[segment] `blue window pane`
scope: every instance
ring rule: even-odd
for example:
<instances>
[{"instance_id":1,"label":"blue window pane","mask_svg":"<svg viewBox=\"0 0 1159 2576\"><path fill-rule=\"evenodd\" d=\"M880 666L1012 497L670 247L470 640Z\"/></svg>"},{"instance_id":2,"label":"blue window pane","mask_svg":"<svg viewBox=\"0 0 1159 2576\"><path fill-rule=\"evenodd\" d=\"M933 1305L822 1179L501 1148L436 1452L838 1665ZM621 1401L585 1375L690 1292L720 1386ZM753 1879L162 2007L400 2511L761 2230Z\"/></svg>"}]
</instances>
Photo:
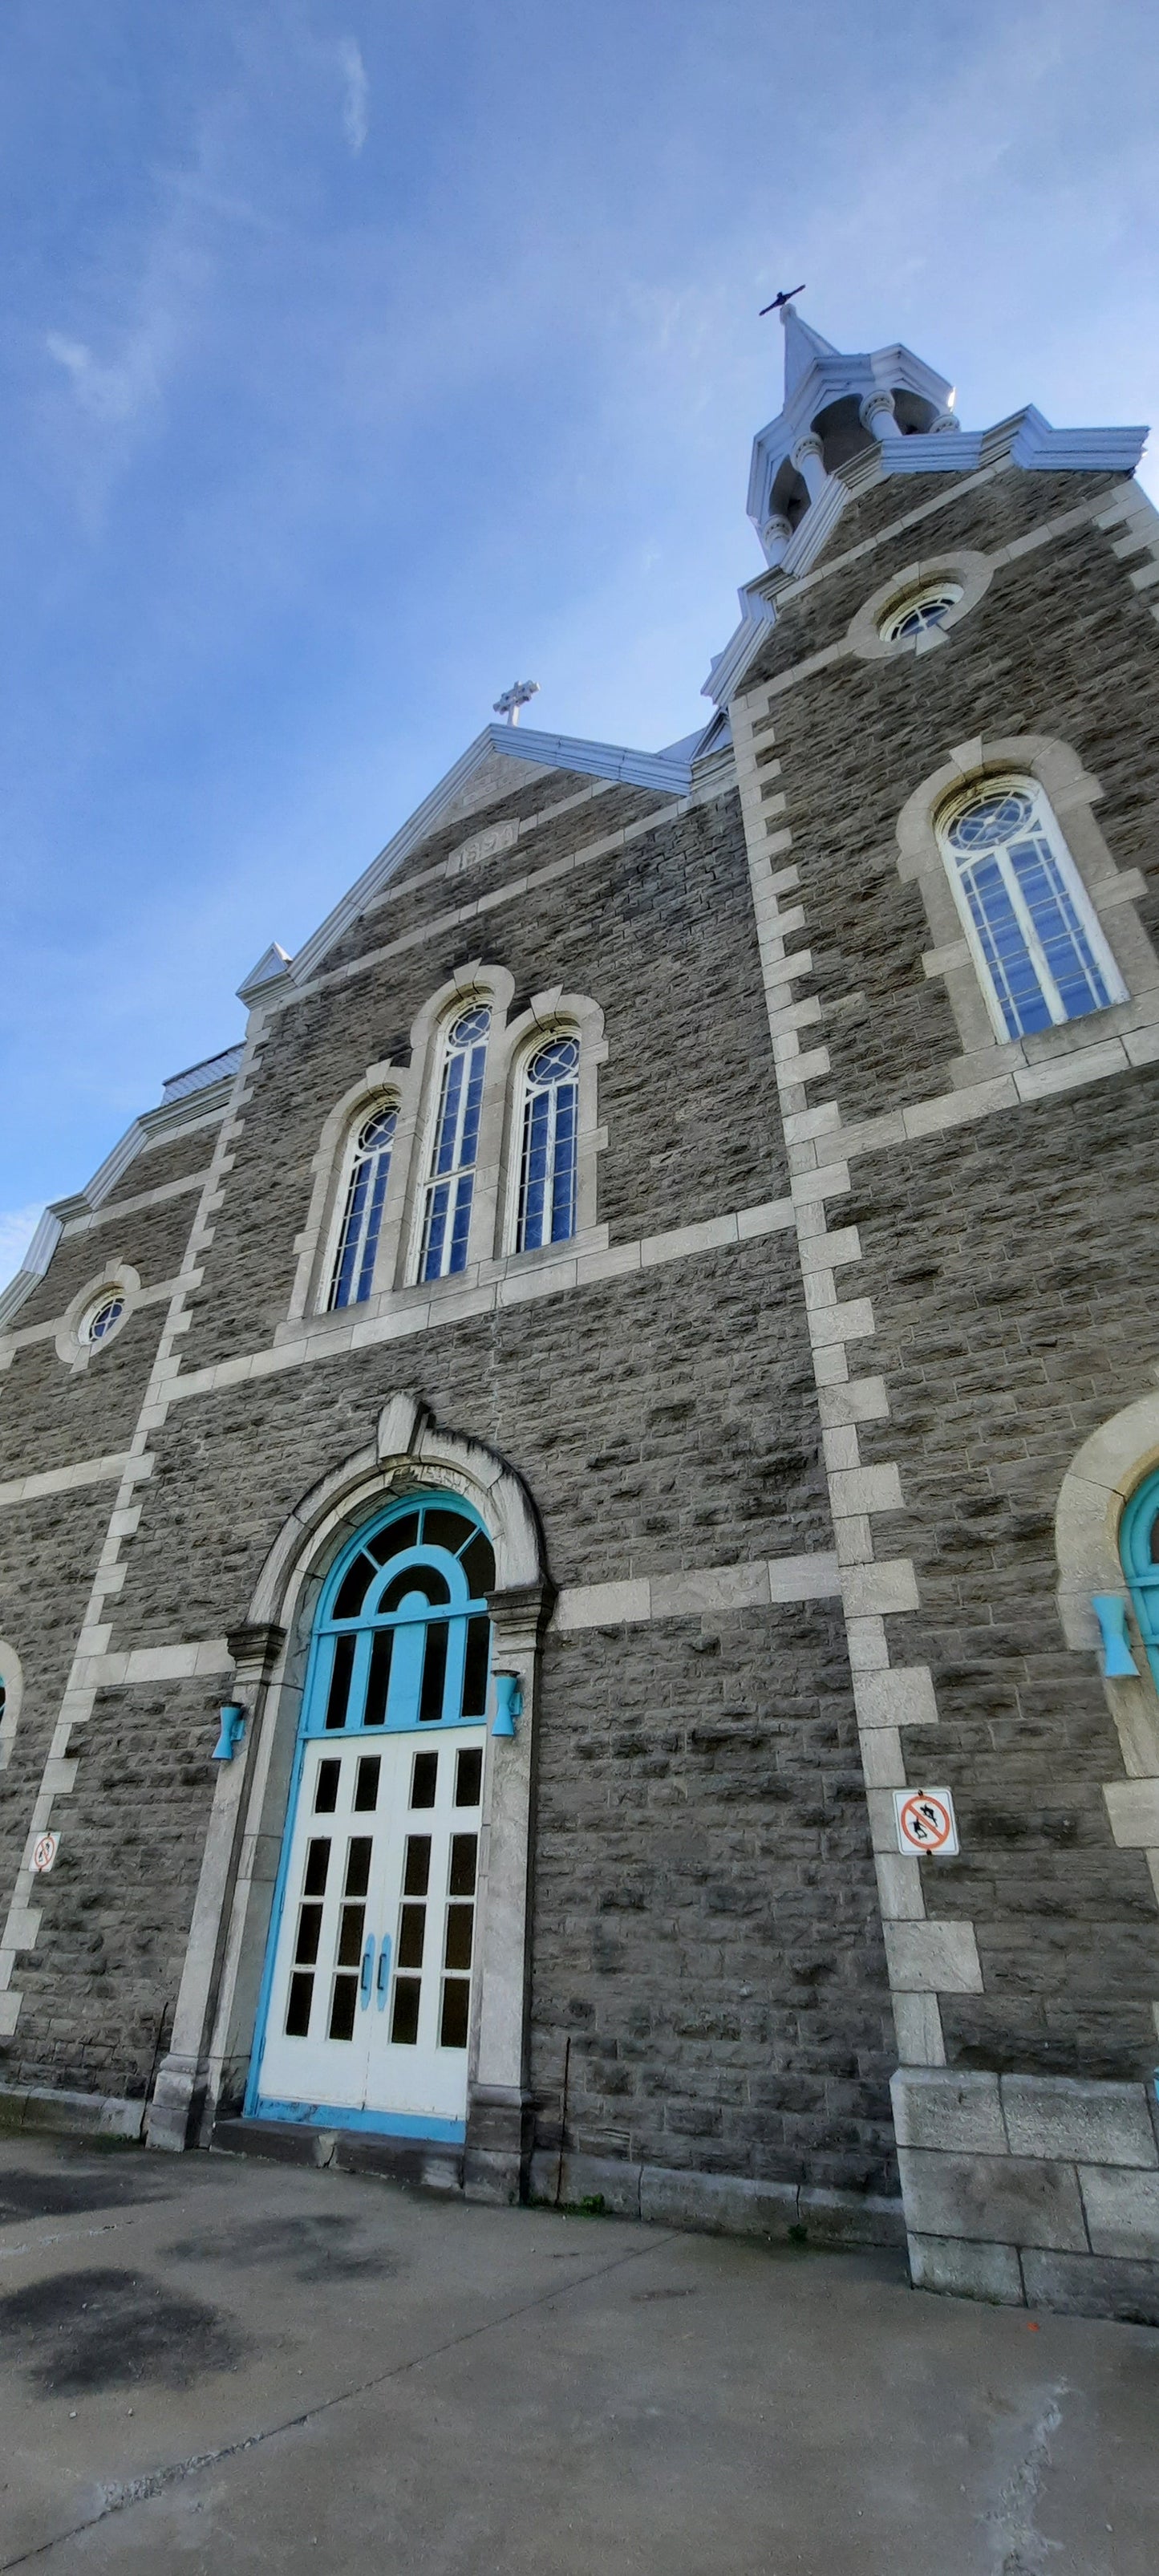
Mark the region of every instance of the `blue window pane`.
<instances>
[{"instance_id":1,"label":"blue window pane","mask_svg":"<svg viewBox=\"0 0 1159 2576\"><path fill-rule=\"evenodd\" d=\"M575 1231L576 1126L577 1097L575 1085L561 1084L557 1091L555 1154L552 1195L552 1241L569 1240Z\"/></svg>"},{"instance_id":2,"label":"blue window pane","mask_svg":"<svg viewBox=\"0 0 1159 2576\"><path fill-rule=\"evenodd\" d=\"M442 1275L442 1256L446 1230L450 1191L449 1183L442 1182L431 1192L428 1204L426 1241L421 1271L422 1279L428 1280Z\"/></svg>"},{"instance_id":3,"label":"blue window pane","mask_svg":"<svg viewBox=\"0 0 1159 2576\"><path fill-rule=\"evenodd\" d=\"M473 1174L460 1176L455 1192L454 1213L446 1268L448 1273L461 1272L466 1266L470 1218L473 1195Z\"/></svg>"},{"instance_id":4,"label":"blue window pane","mask_svg":"<svg viewBox=\"0 0 1159 2576\"><path fill-rule=\"evenodd\" d=\"M1096 952L1064 854L1055 847L1034 792L1012 786L978 799L955 818L946 836L956 864L959 881L1002 1014L1007 1036L1015 1038L1104 1007L1117 997Z\"/></svg>"},{"instance_id":5,"label":"blue window pane","mask_svg":"<svg viewBox=\"0 0 1159 2576\"><path fill-rule=\"evenodd\" d=\"M978 862L963 874L963 882L980 942L1001 1005L1008 1035L1012 1038L1050 1025L1050 1012L996 860Z\"/></svg>"},{"instance_id":6,"label":"blue window pane","mask_svg":"<svg viewBox=\"0 0 1159 2576\"><path fill-rule=\"evenodd\" d=\"M332 1309L363 1301L371 1292L385 1196L390 1171L392 1142L397 1125L397 1110L390 1108L374 1113L361 1130L350 1179L330 1297Z\"/></svg>"},{"instance_id":7,"label":"blue window pane","mask_svg":"<svg viewBox=\"0 0 1159 2576\"><path fill-rule=\"evenodd\" d=\"M461 1015L449 1030L419 1267L420 1278L425 1281L460 1271L466 1267L473 1188L473 1170L477 1155L486 1062L486 1043L491 1017L489 1006L479 1004Z\"/></svg>"},{"instance_id":8,"label":"blue window pane","mask_svg":"<svg viewBox=\"0 0 1159 2576\"><path fill-rule=\"evenodd\" d=\"M389 1166L389 1157L381 1154L375 1158L373 1182L363 1238L363 1249L358 1279L357 1298L360 1302L370 1295Z\"/></svg>"},{"instance_id":9,"label":"blue window pane","mask_svg":"<svg viewBox=\"0 0 1159 2576\"><path fill-rule=\"evenodd\" d=\"M463 1087L465 1059L461 1053L455 1052L448 1057L444 1078L443 1098L434 1168L435 1172L440 1175L452 1170L455 1165L460 1100Z\"/></svg>"},{"instance_id":10,"label":"blue window pane","mask_svg":"<svg viewBox=\"0 0 1159 2576\"><path fill-rule=\"evenodd\" d=\"M1010 858L1042 943L1048 968L1058 988L1067 1018L1108 1005L1109 993L1077 911L1048 844L1039 836L1010 843Z\"/></svg>"},{"instance_id":11,"label":"blue window pane","mask_svg":"<svg viewBox=\"0 0 1159 2576\"><path fill-rule=\"evenodd\" d=\"M532 1096L527 1107L525 1158L523 1240L525 1248L539 1248L544 1240L543 1220L548 1170L551 1094L544 1092Z\"/></svg>"},{"instance_id":12,"label":"blue window pane","mask_svg":"<svg viewBox=\"0 0 1159 2576\"><path fill-rule=\"evenodd\" d=\"M543 1045L527 1064L516 1244L519 1250L540 1249L544 1244L569 1240L576 1231L576 1152L578 1113L578 1087L574 1078L579 1062L579 1040L562 1034Z\"/></svg>"}]
</instances>

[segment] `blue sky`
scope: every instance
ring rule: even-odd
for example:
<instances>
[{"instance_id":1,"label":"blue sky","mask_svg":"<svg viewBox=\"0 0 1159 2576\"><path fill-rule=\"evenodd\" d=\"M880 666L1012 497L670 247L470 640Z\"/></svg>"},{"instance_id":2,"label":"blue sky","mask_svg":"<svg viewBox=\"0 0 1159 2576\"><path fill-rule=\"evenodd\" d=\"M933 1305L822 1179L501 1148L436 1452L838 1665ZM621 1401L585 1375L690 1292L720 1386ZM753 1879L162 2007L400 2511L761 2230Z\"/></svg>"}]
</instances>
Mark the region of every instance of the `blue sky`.
<instances>
[{"instance_id":1,"label":"blue sky","mask_svg":"<svg viewBox=\"0 0 1159 2576\"><path fill-rule=\"evenodd\" d=\"M756 312L778 286L809 282L802 309L838 345L867 348L900 336L956 381L967 427L1033 400L1055 422L1148 421L1159 415L1154 185L1159 72L1152 11L1140 5L924 0L577 0L284 5L9 0L0 27L0 124L8 254L2 550L8 605L3 742L0 1278L13 1266L39 1204L79 1186L167 1074L241 1035L234 988L272 937L293 950L475 733L512 677L535 676L542 726L656 747L698 724L707 662L735 623L735 587L761 564L743 509L751 435L779 406L780 331Z\"/></svg>"}]
</instances>

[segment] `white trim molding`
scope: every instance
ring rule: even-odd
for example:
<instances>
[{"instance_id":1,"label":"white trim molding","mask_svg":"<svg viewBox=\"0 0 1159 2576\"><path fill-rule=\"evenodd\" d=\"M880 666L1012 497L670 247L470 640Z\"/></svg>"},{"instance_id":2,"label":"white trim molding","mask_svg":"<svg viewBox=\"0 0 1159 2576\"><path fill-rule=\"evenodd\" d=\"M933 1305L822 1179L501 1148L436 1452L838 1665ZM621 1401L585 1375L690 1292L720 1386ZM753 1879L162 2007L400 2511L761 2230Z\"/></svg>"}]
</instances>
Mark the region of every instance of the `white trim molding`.
<instances>
[{"instance_id":1,"label":"white trim molding","mask_svg":"<svg viewBox=\"0 0 1159 2576\"><path fill-rule=\"evenodd\" d=\"M21 1659L15 1647L5 1637L0 1637L0 1684L3 1688L3 1705L0 1711L0 1773L6 1768L11 1758L23 1701L24 1679Z\"/></svg>"}]
</instances>

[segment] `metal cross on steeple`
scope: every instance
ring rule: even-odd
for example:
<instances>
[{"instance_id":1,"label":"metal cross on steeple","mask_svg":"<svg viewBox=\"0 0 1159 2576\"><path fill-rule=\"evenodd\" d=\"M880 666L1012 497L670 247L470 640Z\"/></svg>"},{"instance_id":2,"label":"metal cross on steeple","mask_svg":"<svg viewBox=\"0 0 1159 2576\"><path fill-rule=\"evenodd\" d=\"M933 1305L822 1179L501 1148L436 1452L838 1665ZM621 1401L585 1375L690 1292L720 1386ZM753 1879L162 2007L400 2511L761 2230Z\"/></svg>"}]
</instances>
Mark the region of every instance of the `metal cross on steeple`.
<instances>
[{"instance_id":1,"label":"metal cross on steeple","mask_svg":"<svg viewBox=\"0 0 1159 2576\"><path fill-rule=\"evenodd\" d=\"M779 310L791 302L795 296L804 291L804 282L793 290L780 291L769 305L761 309L758 318L763 318L769 313L775 310Z\"/></svg>"},{"instance_id":2,"label":"metal cross on steeple","mask_svg":"<svg viewBox=\"0 0 1159 2576\"><path fill-rule=\"evenodd\" d=\"M509 725L517 725L520 711L539 690L539 683L532 681L516 682L501 695L500 699L494 703L494 711L505 717Z\"/></svg>"}]
</instances>

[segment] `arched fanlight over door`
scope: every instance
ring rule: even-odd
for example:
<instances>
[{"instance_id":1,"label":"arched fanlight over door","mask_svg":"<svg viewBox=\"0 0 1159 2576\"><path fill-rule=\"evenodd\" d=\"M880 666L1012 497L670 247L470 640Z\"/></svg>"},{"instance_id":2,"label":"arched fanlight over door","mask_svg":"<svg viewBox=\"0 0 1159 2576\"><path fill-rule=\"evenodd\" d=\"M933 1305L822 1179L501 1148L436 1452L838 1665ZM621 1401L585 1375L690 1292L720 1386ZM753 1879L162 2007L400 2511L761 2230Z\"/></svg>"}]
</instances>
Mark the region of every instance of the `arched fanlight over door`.
<instances>
[{"instance_id":1,"label":"arched fanlight over door","mask_svg":"<svg viewBox=\"0 0 1159 2576\"><path fill-rule=\"evenodd\" d=\"M1120 1554L1142 1638L1157 1689L1159 1685L1159 1469L1146 1479L1125 1507L1120 1528Z\"/></svg>"}]
</instances>

